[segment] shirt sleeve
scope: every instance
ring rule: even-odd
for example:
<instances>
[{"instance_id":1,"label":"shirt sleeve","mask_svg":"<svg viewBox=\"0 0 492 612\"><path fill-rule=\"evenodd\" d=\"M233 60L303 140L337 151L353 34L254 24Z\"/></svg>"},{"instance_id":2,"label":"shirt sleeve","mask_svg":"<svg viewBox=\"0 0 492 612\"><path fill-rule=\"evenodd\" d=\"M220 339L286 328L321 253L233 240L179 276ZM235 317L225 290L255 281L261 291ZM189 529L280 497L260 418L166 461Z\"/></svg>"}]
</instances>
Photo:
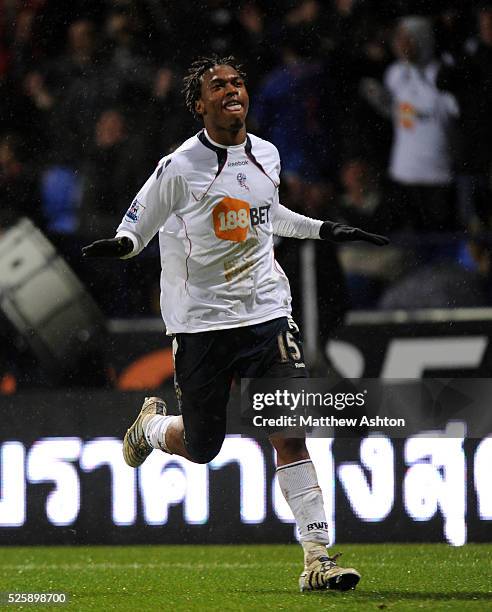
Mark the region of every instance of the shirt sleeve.
<instances>
[{"instance_id":1,"label":"shirt sleeve","mask_svg":"<svg viewBox=\"0 0 492 612\"><path fill-rule=\"evenodd\" d=\"M116 237L129 237L133 244L133 250L123 258L133 257L143 250L158 231L165 223L173 212L187 199L188 187L186 180L180 171L177 161L171 157L161 159L156 169L137 194L123 218L117 229Z\"/></svg>"},{"instance_id":2,"label":"shirt sleeve","mask_svg":"<svg viewBox=\"0 0 492 612\"><path fill-rule=\"evenodd\" d=\"M279 201L278 188L277 188L274 202L272 208L272 222L274 234L283 237L291 237L301 239L320 239L319 231L323 221L310 218L294 212L282 205ZM281 166L280 157L277 149L274 147L275 155L275 160L274 173L279 181Z\"/></svg>"},{"instance_id":3,"label":"shirt sleeve","mask_svg":"<svg viewBox=\"0 0 492 612\"><path fill-rule=\"evenodd\" d=\"M274 234L285 237L291 237L301 239L320 239L319 231L323 223L323 221L307 217L290 210L279 203L274 208L272 221Z\"/></svg>"}]
</instances>

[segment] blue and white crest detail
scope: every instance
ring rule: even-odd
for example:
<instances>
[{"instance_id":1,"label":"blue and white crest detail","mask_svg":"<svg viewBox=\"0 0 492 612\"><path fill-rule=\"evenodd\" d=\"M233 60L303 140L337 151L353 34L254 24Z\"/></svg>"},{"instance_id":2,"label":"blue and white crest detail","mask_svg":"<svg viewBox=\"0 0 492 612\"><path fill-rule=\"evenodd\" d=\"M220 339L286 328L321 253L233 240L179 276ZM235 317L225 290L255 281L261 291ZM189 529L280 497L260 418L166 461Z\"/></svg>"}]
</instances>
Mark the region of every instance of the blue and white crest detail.
<instances>
[{"instance_id":1,"label":"blue and white crest detail","mask_svg":"<svg viewBox=\"0 0 492 612\"><path fill-rule=\"evenodd\" d=\"M249 191L249 187L246 184L246 180L247 178L245 174L241 172L237 174L237 177L236 177L239 184L242 188L244 188Z\"/></svg>"},{"instance_id":2,"label":"blue and white crest detail","mask_svg":"<svg viewBox=\"0 0 492 612\"><path fill-rule=\"evenodd\" d=\"M127 220L133 223L137 223L142 213L145 210L145 206L135 199L130 206L125 216Z\"/></svg>"}]
</instances>

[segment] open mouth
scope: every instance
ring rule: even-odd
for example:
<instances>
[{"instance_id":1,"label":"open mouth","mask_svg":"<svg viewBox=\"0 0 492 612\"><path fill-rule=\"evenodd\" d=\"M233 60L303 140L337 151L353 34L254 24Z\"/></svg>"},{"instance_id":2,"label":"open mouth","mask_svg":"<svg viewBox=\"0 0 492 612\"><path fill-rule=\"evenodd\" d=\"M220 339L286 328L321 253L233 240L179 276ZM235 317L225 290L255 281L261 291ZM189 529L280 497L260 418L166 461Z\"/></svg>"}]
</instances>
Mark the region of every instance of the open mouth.
<instances>
[{"instance_id":1,"label":"open mouth","mask_svg":"<svg viewBox=\"0 0 492 612\"><path fill-rule=\"evenodd\" d=\"M224 109L230 112L237 112L241 111L243 107L241 103L239 101L235 100L230 100L223 105Z\"/></svg>"}]
</instances>

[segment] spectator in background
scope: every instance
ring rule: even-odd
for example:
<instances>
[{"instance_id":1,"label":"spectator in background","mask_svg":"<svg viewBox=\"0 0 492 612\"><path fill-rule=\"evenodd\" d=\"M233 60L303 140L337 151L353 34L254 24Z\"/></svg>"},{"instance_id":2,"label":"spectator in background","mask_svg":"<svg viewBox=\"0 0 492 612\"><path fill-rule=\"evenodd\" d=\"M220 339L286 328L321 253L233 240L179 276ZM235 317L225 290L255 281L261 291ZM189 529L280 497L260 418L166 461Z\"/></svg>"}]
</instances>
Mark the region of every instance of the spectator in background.
<instances>
[{"instance_id":1,"label":"spectator in background","mask_svg":"<svg viewBox=\"0 0 492 612\"><path fill-rule=\"evenodd\" d=\"M492 0L480 3L477 12L478 37L467 41L465 53L461 52L454 54L453 63L442 68L439 75L438 84L444 91L451 92L458 98L461 111L459 126L460 130L457 165L457 179L459 210L463 223L475 227L479 225L488 229L492 228L491 184L492 176Z\"/></svg>"},{"instance_id":2,"label":"spectator in background","mask_svg":"<svg viewBox=\"0 0 492 612\"><path fill-rule=\"evenodd\" d=\"M339 222L350 225L355 222L373 232L375 228L386 233L399 229L399 220L394 213L388 183L380 179L374 166L366 159L360 157L347 160L342 166L340 177L343 190L336 200L330 216ZM385 253L370 254L362 244L353 245L339 245L338 254L340 263L345 274L352 308L368 308L374 305L385 285L398 277L409 263L408 258L405 263L405 253L394 244L388 246Z\"/></svg>"},{"instance_id":3,"label":"spectator in background","mask_svg":"<svg viewBox=\"0 0 492 612\"><path fill-rule=\"evenodd\" d=\"M49 112L45 112L53 106L53 99L39 88L38 93L36 78L41 78L35 71L35 67L42 57L42 51L33 34L34 24L42 3L32 2L4 2L0 7L0 132L14 132L20 141L30 144L25 149L26 159L35 165L38 160L44 160L49 149ZM4 51L2 60L2 47Z\"/></svg>"},{"instance_id":4,"label":"spectator in background","mask_svg":"<svg viewBox=\"0 0 492 612\"><path fill-rule=\"evenodd\" d=\"M459 112L457 101L451 94L442 92L435 86L440 64L434 57L434 39L430 19L411 15L400 20L394 36L394 50L398 59L386 71L384 82L390 97L385 108L390 109L393 124L393 140L389 170L389 175L398 187L400 203L400 214L407 219L410 226L417 230L434 231L455 229L455 196L453 186L453 162L451 146L454 124ZM375 85L373 90L366 89L366 94L377 104L384 104L384 95Z\"/></svg>"},{"instance_id":5,"label":"spectator in background","mask_svg":"<svg viewBox=\"0 0 492 612\"><path fill-rule=\"evenodd\" d=\"M112 2L97 0L71 0L67 2L60 2L60 0L29 0L25 2L20 2L36 12L32 27L33 37L33 44L39 53L38 59L53 60L63 55L66 50L66 39L67 31L71 24L82 19L90 20L94 24L102 24Z\"/></svg>"},{"instance_id":6,"label":"spectator in background","mask_svg":"<svg viewBox=\"0 0 492 612\"><path fill-rule=\"evenodd\" d=\"M341 53L337 52L331 64L338 73L336 87L337 95L346 94L341 98L346 103L338 105L340 113L336 123L340 126L341 151L344 158L358 156L361 152L364 157L370 158L375 170L379 173L383 173L387 167L392 134L390 123L359 95L359 84L362 78L369 77L381 81L391 61L389 27L376 14L370 13L361 17L354 44L345 50L345 73L335 66L344 66L344 61L339 59Z\"/></svg>"},{"instance_id":7,"label":"spectator in background","mask_svg":"<svg viewBox=\"0 0 492 612\"><path fill-rule=\"evenodd\" d=\"M436 17L436 22L435 26L436 32L436 54L446 60L460 54L463 48L469 27L469 21L466 15L460 6L459 0L443 0L442 5Z\"/></svg>"},{"instance_id":8,"label":"spectator in background","mask_svg":"<svg viewBox=\"0 0 492 612\"><path fill-rule=\"evenodd\" d=\"M38 71L31 71L25 77L22 83L22 89L18 97L18 106L16 110L16 118L22 125L24 137L30 144L30 152L32 159L43 165L51 156L52 151L58 150L61 137L57 123L57 116L55 112L55 99L47 87L42 74Z\"/></svg>"},{"instance_id":9,"label":"spectator in background","mask_svg":"<svg viewBox=\"0 0 492 612\"><path fill-rule=\"evenodd\" d=\"M332 175L335 162L335 143L332 106L334 102L330 93L330 81L320 60L309 59L310 45L299 32L293 31L285 34L286 38L282 46L282 60L280 65L266 76L258 92L252 113L262 135L273 142L279 150L282 161L282 170L286 181L295 176L310 180L315 180Z\"/></svg>"},{"instance_id":10,"label":"spectator in background","mask_svg":"<svg viewBox=\"0 0 492 612\"><path fill-rule=\"evenodd\" d=\"M141 136L130 134L127 121L122 111L116 108L107 108L101 112L97 119L92 141L86 158L81 168L81 199L78 235L84 240L92 240L103 231L112 231L120 213L121 207L128 203L128 194L137 192L141 185L141 175L151 171L153 165L148 162L148 152L145 141ZM155 266L159 266L159 258L143 260L136 260L127 267L116 270L108 261L85 262L82 266L79 251L75 258L73 250L64 248L64 252L86 285L97 298L104 311L112 316L127 316L133 311L134 317L149 314ZM127 290L129 279L136 283L134 291Z\"/></svg>"},{"instance_id":11,"label":"spectator in background","mask_svg":"<svg viewBox=\"0 0 492 612\"><path fill-rule=\"evenodd\" d=\"M11 46L10 63L11 61L11 73L18 78L22 78L25 73L38 55L33 35L33 25L35 17L35 7L31 3L27 2L18 7L17 14L11 22L15 29Z\"/></svg>"},{"instance_id":12,"label":"spectator in background","mask_svg":"<svg viewBox=\"0 0 492 612\"><path fill-rule=\"evenodd\" d=\"M19 141L25 144L24 150L25 154L25 159L34 164L39 160L43 161L50 148L50 136L48 115L37 109L24 83L7 74L0 75L0 135L6 133L15 133Z\"/></svg>"},{"instance_id":13,"label":"spectator in background","mask_svg":"<svg viewBox=\"0 0 492 612\"><path fill-rule=\"evenodd\" d=\"M318 50L320 31L323 14L321 4L318 0L294 0L294 2L289 2L290 10L286 11L283 21L283 26L290 33L295 33L297 39L305 39L305 45L311 47L311 54L315 55Z\"/></svg>"},{"instance_id":14,"label":"spectator in background","mask_svg":"<svg viewBox=\"0 0 492 612\"><path fill-rule=\"evenodd\" d=\"M390 176L400 187L411 225L417 229L436 231L453 229L455 225L455 213L453 184L453 163L451 147L453 120L457 118L459 111L456 100L452 95L440 92L436 86L436 79L440 64L434 57L434 41L431 23L428 19L420 17L406 17L400 21L396 31L394 43L397 62L391 65L385 76L385 84L392 97L394 136L390 166Z\"/></svg>"},{"instance_id":15,"label":"spectator in background","mask_svg":"<svg viewBox=\"0 0 492 612\"><path fill-rule=\"evenodd\" d=\"M354 41L359 30L360 23L359 18L361 8L360 3L355 0L332 0L328 5L328 18L326 24L326 28L322 35L325 40L324 45L339 52L339 55L351 55Z\"/></svg>"},{"instance_id":16,"label":"spectator in background","mask_svg":"<svg viewBox=\"0 0 492 612\"><path fill-rule=\"evenodd\" d=\"M103 111L98 117L89 151L81 170L82 178L82 198L79 230L85 239L89 239L114 226L123 202L127 201L128 193L136 192L141 183L141 176L150 170L151 166L148 162L145 144L141 137L129 134L126 120L120 109L110 108Z\"/></svg>"},{"instance_id":17,"label":"spectator in background","mask_svg":"<svg viewBox=\"0 0 492 612\"><path fill-rule=\"evenodd\" d=\"M236 50L236 46L241 40L242 29L238 21L234 6L229 0L204 0L198 5L194 2L186 2L180 6L181 17L178 17L181 27L181 31L184 38L177 42L177 47L184 47L176 49L182 65L188 64L191 58L197 54L205 54L211 50L216 53L226 55Z\"/></svg>"},{"instance_id":18,"label":"spectator in background","mask_svg":"<svg viewBox=\"0 0 492 612\"><path fill-rule=\"evenodd\" d=\"M241 28L241 38L239 42L237 55L243 59L247 67L248 79L248 88L255 89L259 82L261 76L267 71L271 70L273 66L271 49L268 40L265 15L258 2L252 0L248 0L240 5L237 16L238 21Z\"/></svg>"},{"instance_id":19,"label":"spectator in background","mask_svg":"<svg viewBox=\"0 0 492 612\"><path fill-rule=\"evenodd\" d=\"M57 140L54 148L66 159L77 160L86 155L93 130L95 118L103 105L107 103L104 76L104 66L99 60L99 50L94 23L87 19L79 19L70 24L67 33L67 50L62 56L49 64L38 87L42 87L52 99L54 118L54 134Z\"/></svg>"},{"instance_id":20,"label":"spectator in background","mask_svg":"<svg viewBox=\"0 0 492 612\"><path fill-rule=\"evenodd\" d=\"M109 14L105 22L106 47L105 51L104 78L105 99L117 101L124 107L126 114L132 113L137 114L142 100L147 98L151 89L154 72L150 63L138 50L138 38L139 22L135 15L124 9L113 9Z\"/></svg>"},{"instance_id":21,"label":"spectator in background","mask_svg":"<svg viewBox=\"0 0 492 612\"><path fill-rule=\"evenodd\" d=\"M347 161L343 164L340 175L343 191L336 200L335 216L338 221L350 225L364 226L369 231L373 232L377 229L386 234L397 228L399 222L394 217L387 195L388 188L380 179L374 167L365 158L355 158Z\"/></svg>"},{"instance_id":22,"label":"spectator in background","mask_svg":"<svg viewBox=\"0 0 492 612\"><path fill-rule=\"evenodd\" d=\"M14 134L5 134L0 139L0 233L13 225L20 219L25 216L29 218L36 224L42 226L42 218L39 195L37 177L33 170L22 160L20 142Z\"/></svg>"},{"instance_id":23,"label":"spectator in background","mask_svg":"<svg viewBox=\"0 0 492 612\"><path fill-rule=\"evenodd\" d=\"M158 68L154 76L152 91L147 103L145 112L141 113L142 121L137 120L137 126L136 131L145 135L151 149L152 159L157 162L162 156L167 154L175 149L195 127L195 123L183 105L182 98L177 86L178 80L175 72L168 64Z\"/></svg>"},{"instance_id":24,"label":"spectator in background","mask_svg":"<svg viewBox=\"0 0 492 612\"><path fill-rule=\"evenodd\" d=\"M391 128L386 119L382 117L359 95L358 88L361 78L366 77L381 80L391 58L387 42L388 36L388 20L381 16L381 11L366 3L354 0L334 0L325 7L320 27L320 54L329 70L330 80L330 98L337 101L331 107L332 120L336 127L337 149L341 158L351 157L363 151L364 155L376 160L381 169L386 168L389 145L391 140Z\"/></svg>"},{"instance_id":25,"label":"spectator in background","mask_svg":"<svg viewBox=\"0 0 492 612\"><path fill-rule=\"evenodd\" d=\"M90 19L82 18L74 21L67 27L67 47L54 68L57 76L60 80L59 87L66 86L72 79L85 76L95 62L97 54L97 43L95 25Z\"/></svg>"}]
</instances>

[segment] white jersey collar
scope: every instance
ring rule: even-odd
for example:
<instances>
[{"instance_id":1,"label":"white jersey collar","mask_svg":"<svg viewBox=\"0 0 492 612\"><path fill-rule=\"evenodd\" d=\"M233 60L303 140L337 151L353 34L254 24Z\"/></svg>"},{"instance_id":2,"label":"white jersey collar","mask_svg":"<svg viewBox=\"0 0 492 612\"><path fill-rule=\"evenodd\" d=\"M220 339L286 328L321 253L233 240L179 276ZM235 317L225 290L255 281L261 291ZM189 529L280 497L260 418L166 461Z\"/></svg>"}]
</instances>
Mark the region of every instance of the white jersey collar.
<instances>
[{"instance_id":1,"label":"white jersey collar","mask_svg":"<svg viewBox=\"0 0 492 612\"><path fill-rule=\"evenodd\" d=\"M247 137L243 143L236 145L232 145L228 146L218 143L211 138L208 133L206 129L204 128L203 132L209 142L214 146L222 149L233 150L244 148L247 142Z\"/></svg>"}]
</instances>

